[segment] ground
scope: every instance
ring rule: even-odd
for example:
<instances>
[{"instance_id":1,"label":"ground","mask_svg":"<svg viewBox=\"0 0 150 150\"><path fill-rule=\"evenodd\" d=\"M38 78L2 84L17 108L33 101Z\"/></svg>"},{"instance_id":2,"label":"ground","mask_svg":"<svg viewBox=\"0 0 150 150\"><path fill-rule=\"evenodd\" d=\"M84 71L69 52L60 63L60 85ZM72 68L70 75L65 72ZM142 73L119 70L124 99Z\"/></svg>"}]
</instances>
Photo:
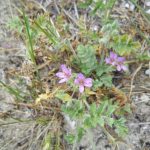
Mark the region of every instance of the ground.
<instances>
[{"instance_id":1,"label":"ground","mask_svg":"<svg viewBox=\"0 0 150 150\"><path fill-rule=\"evenodd\" d=\"M28 108L23 108L21 111L17 110L17 106L13 105L14 101L12 96L2 89L0 89L0 127L0 150L22 150L26 149L35 150L40 150L40 147L37 143L38 140L41 141L42 134L48 131L46 129L44 132L44 127L41 125L36 126L35 122L28 122L14 123L17 121L13 118L18 118L25 119L32 118L34 113ZM126 138L126 145L121 145L119 149L130 150L150 150L150 88L150 77L144 73L149 68L144 63L143 66L135 76L133 84L133 89L131 99L133 107L133 113L128 116L128 120L129 134ZM20 0L11 0L3 1L1 0L0 3L0 63L0 80L13 84L13 79L10 78L8 71L11 70L16 70L20 68L22 63L26 61L24 58L26 49L23 42L17 38L15 38L12 32L6 27L6 23L8 22L10 18L17 14L16 9L13 5L19 5ZM99 128L92 130L94 134L94 139L96 143L96 150L112 150L111 146L108 142L107 138ZM78 144L78 149L92 150L90 146L89 138L87 134L83 139L79 145ZM126 94L129 94L130 87L123 90L126 91ZM135 70L139 67L138 63L133 70L137 71ZM65 150L70 150L69 145ZM10 115L12 117L6 117ZM7 123L10 122L10 124Z\"/></svg>"}]
</instances>

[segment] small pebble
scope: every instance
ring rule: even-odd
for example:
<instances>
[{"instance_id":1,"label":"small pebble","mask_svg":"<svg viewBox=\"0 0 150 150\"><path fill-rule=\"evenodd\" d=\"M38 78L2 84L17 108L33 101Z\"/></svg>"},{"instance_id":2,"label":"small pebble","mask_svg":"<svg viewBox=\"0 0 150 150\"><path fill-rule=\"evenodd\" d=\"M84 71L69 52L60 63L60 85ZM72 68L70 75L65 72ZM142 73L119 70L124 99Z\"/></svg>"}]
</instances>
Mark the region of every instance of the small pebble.
<instances>
[{"instance_id":1,"label":"small pebble","mask_svg":"<svg viewBox=\"0 0 150 150\"><path fill-rule=\"evenodd\" d=\"M147 69L145 72L145 74L150 76L150 69Z\"/></svg>"},{"instance_id":2,"label":"small pebble","mask_svg":"<svg viewBox=\"0 0 150 150\"><path fill-rule=\"evenodd\" d=\"M150 9L145 12L148 14L150 14Z\"/></svg>"},{"instance_id":3,"label":"small pebble","mask_svg":"<svg viewBox=\"0 0 150 150\"><path fill-rule=\"evenodd\" d=\"M127 4L126 2L125 7L125 8L129 8L130 7L128 2Z\"/></svg>"},{"instance_id":4,"label":"small pebble","mask_svg":"<svg viewBox=\"0 0 150 150\"><path fill-rule=\"evenodd\" d=\"M149 7L150 5L150 1L146 1L148 2L145 2L145 5Z\"/></svg>"},{"instance_id":5,"label":"small pebble","mask_svg":"<svg viewBox=\"0 0 150 150\"><path fill-rule=\"evenodd\" d=\"M135 7L136 6L131 3L130 8L131 11L134 11Z\"/></svg>"},{"instance_id":6,"label":"small pebble","mask_svg":"<svg viewBox=\"0 0 150 150\"><path fill-rule=\"evenodd\" d=\"M140 98L141 100L148 101L150 100L149 96L147 94L143 93Z\"/></svg>"},{"instance_id":7,"label":"small pebble","mask_svg":"<svg viewBox=\"0 0 150 150\"><path fill-rule=\"evenodd\" d=\"M95 25L91 27L92 29L92 31L98 31L98 27L99 26Z\"/></svg>"},{"instance_id":8,"label":"small pebble","mask_svg":"<svg viewBox=\"0 0 150 150\"><path fill-rule=\"evenodd\" d=\"M76 122L70 119L70 117L66 115L64 115L65 118L67 122L71 128L73 130L74 130L76 126Z\"/></svg>"},{"instance_id":9,"label":"small pebble","mask_svg":"<svg viewBox=\"0 0 150 150\"><path fill-rule=\"evenodd\" d=\"M149 128L149 126L143 126L142 129L144 130L148 130Z\"/></svg>"},{"instance_id":10,"label":"small pebble","mask_svg":"<svg viewBox=\"0 0 150 150\"><path fill-rule=\"evenodd\" d=\"M125 8L129 9L130 11L134 11L135 7L135 5L130 2L125 4Z\"/></svg>"},{"instance_id":11,"label":"small pebble","mask_svg":"<svg viewBox=\"0 0 150 150\"><path fill-rule=\"evenodd\" d=\"M1 81L5 81L5 73L3 69L0 69L0 79Z\"/></svg>"}]
</instances>

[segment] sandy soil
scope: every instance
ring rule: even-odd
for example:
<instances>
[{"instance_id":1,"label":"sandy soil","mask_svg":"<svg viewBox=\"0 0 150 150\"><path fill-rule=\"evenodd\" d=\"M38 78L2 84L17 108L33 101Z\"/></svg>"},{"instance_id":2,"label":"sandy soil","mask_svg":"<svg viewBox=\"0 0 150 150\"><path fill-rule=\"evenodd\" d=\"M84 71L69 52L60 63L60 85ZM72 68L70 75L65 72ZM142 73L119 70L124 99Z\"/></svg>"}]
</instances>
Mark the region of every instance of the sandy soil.
<instances>
[{"instance_id":1,"label":"sandy soil","mask_svg":"<svg viewBox=\"0 0 150 150\"><path fill-rule=\"evenodd\" d=\"M0 80L4 81L7 83L13 83L12 79L7 76L7 71L10 69L19 69L20 65L24 60L25 50L23 43L19 40L14 38L11 32L6 27L6 22L13 16L17 14L15 8L9 5L14 5L18 4L17 0L9 0L5 1L1 0L0 3L0 62ZM129 134L126 139L127 146L120 146L120 150L150 150L150 93L143 91L138 93L134 93L132 97L133 103L135 107L133 114L128 117ZM35 150L40 150L39 146L36 143L36 139L32 144L30 140L30 135L32 131L35 126L34 122L26 123L15 124L11 124L6 126L1 124L4 124L9 121L15 121L12 119L4 119L3 120L1 116L0 121L0 150L22 150L26 149ZM0 117L3 112L10 115L14 117L15 116L26 119L31 117L32 113L30 110L26 109L20 112L13 105L7 104L13 102L13 97L6 92L0 88ZM112 150L112 149L105 136L99 128L92 130L94 134L94 138L96 145L96 150ZM93 150L89 147L91 146L88 135L86 135L79 145L77 149ZM138 84L134 83L135 86L145 86L142 79L145 78L149 78L142 71L138 75ZM29 143L27 148L25 143ZM30 149L29 147L30 144Z\"/></svg>"}]
</instances>

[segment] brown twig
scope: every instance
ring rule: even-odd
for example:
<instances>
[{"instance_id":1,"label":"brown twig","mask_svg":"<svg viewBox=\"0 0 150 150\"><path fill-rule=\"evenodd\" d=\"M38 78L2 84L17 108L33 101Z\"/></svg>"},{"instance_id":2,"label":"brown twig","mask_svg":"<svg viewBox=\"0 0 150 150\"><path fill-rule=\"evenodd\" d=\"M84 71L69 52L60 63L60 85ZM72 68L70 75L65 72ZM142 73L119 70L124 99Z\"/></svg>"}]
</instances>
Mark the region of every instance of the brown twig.
<instances>
[{"instance_id":1,"label":"brown twig","mask_svg":"<svg viewBox=\"0 0 150 150\"><path fill-rule=\"evenodd\" d=\"M129 95L129 100L131 98L133 87L133 83L136 75L140 70L142 68L143 64L141 63L137 69L135 71L132 76L131 81L131 85Z\"/></svg>"},{"instance_id":2,"label":"brown twig","mask_svg":"<svg viewBox=\"0 0 150 150\"><path fill-rule=\"evenodd\" d=\"M81 27L77 21L77 20L72 17L69 13L70 12L68 12L64 9L62 8L63 13L74 23L77 27Z\"/></svg>"},{"instance_id":3,"label":"brown twig","mask_svg":"<svg viewBox=\"0 0 150 150\"><path fill-rule=\"evenodd\" d=\"M27 103L29 104L23 103L6 103L9 104L18 106L22 106L27 107L33 109L41 109L39 105L32 104L30 103L31 104ZM43 108L49 110L53 110L60 111L60 109L56 107L52 107L42 106L42 110Z\"/></svg>"}]
</instances>

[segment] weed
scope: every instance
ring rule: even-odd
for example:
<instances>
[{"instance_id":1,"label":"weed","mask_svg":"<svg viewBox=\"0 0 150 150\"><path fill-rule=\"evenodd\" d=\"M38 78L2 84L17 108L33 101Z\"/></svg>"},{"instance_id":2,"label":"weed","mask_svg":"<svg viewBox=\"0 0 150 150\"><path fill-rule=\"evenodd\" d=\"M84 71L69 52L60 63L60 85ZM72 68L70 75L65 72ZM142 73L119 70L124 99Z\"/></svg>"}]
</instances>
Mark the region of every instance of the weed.
<instances>
[{"instance_id":1,"label":"weed","mask_svg":"<svg viewBox=\"0 0 150 150\"><path fill-rule=\"evenodd\" d=\"M118 141L124 142L123 137L128 134L128 129L126 125L126 113L131 112L127 96L112 83L116 72L121 75L129 71L127 64L130 54L138 61L148 61L149 57L148 54L144 53L140 55L136 53L141 47L141 43L131 35L121 32L121 27L118 20L113 20L111 17L111 12L117 0L109 0L105 2L102 0L89 0L85 2L78 3L79 9L92 9L91 18L97 17L98 12L102 12L98 17L102 23L100 25L100 29L94 31L83 22L79 15L79 20L70 17L62 7L60 8L64 14L58 14L54 23L52 19L46 14L39 16L31 21L23 12L23 20L16 19L9 24L13 29L18 26L18 33L25 32L24 40L27 41L28 53L29 59L34 63L34 69L43 75L42 69L49 69L46 77L41 76L41 84L33 84L30 90L36 94L33 98L34 107L43 106L41 107L47 109L50 107L51 113L57 114L53 121L56 120L59 122L61 114L69 116L69 118L75 122L74 128L76 133L71 132L66 134L65 138L72 146L74 150L85 134L88 134L92 143L93 148L94 150L95 144L93 141L93 136L91 130L99 126L108 137L112 144L117 145ZM59 129L57 132L49 132L44 136L43 145L43 150L47 150L54 146L56 150L61 148L61 134ZM19 99L24 99L22 91L13 88L0 81L1 85L7 89L10 93L14 95ZM37 123L44 125L47 125L51 120L44 119L44 117L36 119ZM40 60L41 66L38 66L37 60ZM45 49L46 46L52 49L52 51ZM31 80L34 81L34 75ZM70 24L72 20L74 24ZM53 141L52 135L55 137ZM36 54L39 52L40 56ZM82 25L78 25L80 22Z\"/></svg>"}]
</instances>

